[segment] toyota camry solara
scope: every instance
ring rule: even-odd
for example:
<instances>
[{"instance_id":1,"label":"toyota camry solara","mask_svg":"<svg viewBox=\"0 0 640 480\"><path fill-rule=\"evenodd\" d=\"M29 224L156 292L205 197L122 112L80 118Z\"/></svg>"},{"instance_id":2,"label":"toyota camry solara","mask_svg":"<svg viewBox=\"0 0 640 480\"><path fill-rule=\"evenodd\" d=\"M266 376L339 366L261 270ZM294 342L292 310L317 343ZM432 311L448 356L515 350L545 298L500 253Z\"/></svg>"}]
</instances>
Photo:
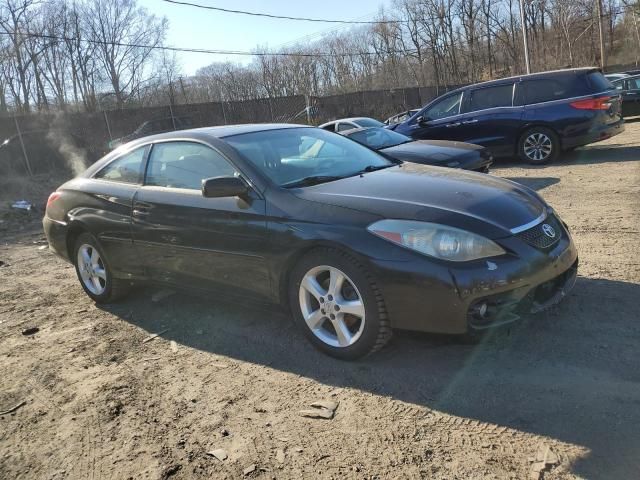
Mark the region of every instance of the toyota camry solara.
<instances>
[{"instance_id":1,"label":"toyota camry solara","mask_svg":"<svg viewBox=\"0 0 640 480\"><path fill-rule=\"evenodd\" d=\"M521 314L536 312L559 301L574 284L577 271L577 252L567 226L537 193L521 185L488 175L392 161L345 137L311 127L288 125L242 125L180 131L139 139L118 148L50 195L43 224L52 251L74 264L82 287L95 302L112 302L137 282L151 281L196 290L210 290L222 297L232 296L285 305L313 344L332 356L354 359L383 347L394 328L467 335L513 321Z\"/></svg>"}]
</instances>

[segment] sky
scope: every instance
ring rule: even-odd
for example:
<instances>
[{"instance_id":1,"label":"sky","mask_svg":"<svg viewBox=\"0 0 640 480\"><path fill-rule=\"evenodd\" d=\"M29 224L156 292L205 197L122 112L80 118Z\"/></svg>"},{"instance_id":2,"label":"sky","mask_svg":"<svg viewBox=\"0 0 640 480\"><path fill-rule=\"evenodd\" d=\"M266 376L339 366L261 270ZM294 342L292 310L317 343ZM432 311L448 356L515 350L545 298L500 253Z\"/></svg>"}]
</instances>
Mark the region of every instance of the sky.
<instances>
[{"instance_id":1,"label":"sky","mask_svg":"<svg viewBox=\"0 0 640 480\"><path fill-rule=\"evenodd\" d=\"M290 42L311 38L317 38L321 32L349 30L349 25L284 20L227 13L168 3L161 0L138 0L139 4L158 16L165 16L169 22L169 30L166 41L167 45L178 47L251 51L257 46L266 46L276 48ZM393 0L191 0L190 2L224 8L280 15L348 20L372 20L378 12L381 6L388 8ZM179 52L177 55L183 75L193 75L197 69L217 61L231 61L245 63L251 62L251 57L217 55Z\"/></svg>"}]
</instances>

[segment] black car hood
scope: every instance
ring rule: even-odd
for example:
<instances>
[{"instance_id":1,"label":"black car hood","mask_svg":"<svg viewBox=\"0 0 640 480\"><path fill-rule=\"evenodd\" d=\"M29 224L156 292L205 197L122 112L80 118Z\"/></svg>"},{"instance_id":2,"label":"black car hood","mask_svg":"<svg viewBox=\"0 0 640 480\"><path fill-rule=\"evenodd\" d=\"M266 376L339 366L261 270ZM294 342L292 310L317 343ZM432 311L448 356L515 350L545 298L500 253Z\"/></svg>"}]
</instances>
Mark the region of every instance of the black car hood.
<instances>
[{"instance_id":1,"label":"black car hood","mask_svg":"<svg viewBox=\"0 0 640 480\"><path fill-rule=\"evenodd\" d=\"M530 223L542 215L547 207L543 200L533 191L519 184L489 175L453 169L406 163L402 165L297 190L294 194L303 199L353 209L391 219L408 219L446 224L478 233L493 238L509 235L511 229Z\"/></svg>"},{"instance_id":2,"label":"black car hood","mask_svg":"<svg viewBox=\"0 0 640 480\"><path fill-rule=\"evenodd\" d=\"M397 159L406 161L427 160L432 164L445 164L450 161L457 160L471 155L476 156L485 149L481 146L467 143L441 140L422 140L420 141L414 141L382 149L380 151Z\"/></svg>"}]
</instances>

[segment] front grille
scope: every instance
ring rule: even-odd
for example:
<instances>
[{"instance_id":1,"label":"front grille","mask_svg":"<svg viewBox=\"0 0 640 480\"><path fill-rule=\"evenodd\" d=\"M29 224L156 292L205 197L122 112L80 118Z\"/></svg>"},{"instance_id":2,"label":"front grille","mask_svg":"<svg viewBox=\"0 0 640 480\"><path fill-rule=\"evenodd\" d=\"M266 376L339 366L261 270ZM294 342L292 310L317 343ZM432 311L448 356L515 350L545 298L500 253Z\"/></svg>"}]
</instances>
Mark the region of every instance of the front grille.
<instances>
[{"instance_id":1,"label":"front grille","mask_svg":"<svg viewBox=\"0 0 640 480\"><path fill-rule=\"evenodd\" d=\"M564 232L562 225L554 215L549 215L544 221L529 229L519 233L516 236L535 247L542 250L546 250L550 248L558 242L562 236ZM546 229L549 234L552 230L555 235L554 237L548 235L545 231Z\"/></svg>"}]
</instances>

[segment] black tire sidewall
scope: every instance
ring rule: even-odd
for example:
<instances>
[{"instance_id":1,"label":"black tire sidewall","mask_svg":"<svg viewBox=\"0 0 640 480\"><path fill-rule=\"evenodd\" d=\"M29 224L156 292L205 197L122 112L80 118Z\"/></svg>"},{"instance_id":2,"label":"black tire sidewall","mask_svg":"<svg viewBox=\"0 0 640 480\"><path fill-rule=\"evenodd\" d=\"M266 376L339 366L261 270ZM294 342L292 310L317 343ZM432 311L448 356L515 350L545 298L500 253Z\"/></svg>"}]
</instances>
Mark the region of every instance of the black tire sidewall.
<instances>
[{"instance_id":1,"label":"black tire sidewall","mask_svg":"<svg viewBox=\"0 0 640 480\"><path fill-rule=\"evenodd\" d=\"M373 351L379 336L381 325L381 312L375 293L363 268L351 257L339 251L331 249L323 249L306 254L292 270L288 287L288 294L291 312L295 322L315 347L333 357L345 360L354 360L362 357ZM346 347L334 347L326 344L316 337L308 327L302 313L299 301L299 287L304 276L310 269L321 265L325 265L337 268L347 275L355 285L362 298L365 308L365 326L360 338L353 345Z\"/></svg>"},{"instance_id":2,"label":"black tire sidewall","mask_svg":"<svg viewBox=\"0 0 640 480\"><path fill-rule=\"evenodd\" d=\"M97 303L107 303L111 298L113 290L113 276L107 259L96 237L89 233L82 233L77 238L74 245L73 254L73 262L78 279L85 293ZM96 295L89 290L85 285L79 270L77 258L79 247L84 244L90 245L98 251L102 260L106 274L106 286L104 292L100 295Z\"/></svg>"},{"instance_id":3,"label":"black tire sidewall","mask_svg":"<svg viewBox=\"0 0 640 480\"><path fill-rule=\"evenodd\" d=\"M533 165L541 165L552 162L558 157L560 149L560 143L559 138L555 132L545 127L533 127L526 130L520 137L518 143L518 157L524 162ZM524 145L526 138L535 133L541 133L549 137L552 143L552 152L548 157L540 161L536 161L529 158L524 151Z\"/></svg>"}]
</instances>

